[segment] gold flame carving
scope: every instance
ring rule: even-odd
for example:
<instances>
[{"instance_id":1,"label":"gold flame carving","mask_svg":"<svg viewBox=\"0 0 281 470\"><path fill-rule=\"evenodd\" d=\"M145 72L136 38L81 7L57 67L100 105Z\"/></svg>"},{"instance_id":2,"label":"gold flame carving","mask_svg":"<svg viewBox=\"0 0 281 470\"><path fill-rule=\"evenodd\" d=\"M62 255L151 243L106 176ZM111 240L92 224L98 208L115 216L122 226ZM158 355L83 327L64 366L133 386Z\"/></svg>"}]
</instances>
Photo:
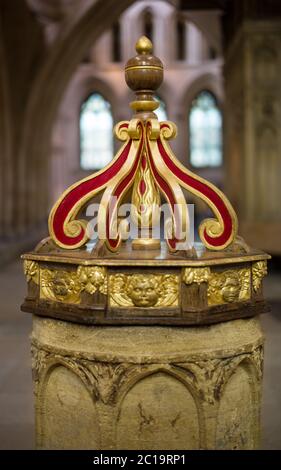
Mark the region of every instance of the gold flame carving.
<instances>
[{"instance_id":1,"label":"gold flame carving","mask_svg":"<svg viewBox=\"0 0 281 470\"><path fill-rule=\"evenodd\" d=\"M143 153L134 185L132 195L132 216L135 223L139 226L146 228L151 228L155 217L157 213L156 211L160 204L161 200L159 191L154 181L149 164L149 163L145 149Z\"/></svg>"}]
</instances>

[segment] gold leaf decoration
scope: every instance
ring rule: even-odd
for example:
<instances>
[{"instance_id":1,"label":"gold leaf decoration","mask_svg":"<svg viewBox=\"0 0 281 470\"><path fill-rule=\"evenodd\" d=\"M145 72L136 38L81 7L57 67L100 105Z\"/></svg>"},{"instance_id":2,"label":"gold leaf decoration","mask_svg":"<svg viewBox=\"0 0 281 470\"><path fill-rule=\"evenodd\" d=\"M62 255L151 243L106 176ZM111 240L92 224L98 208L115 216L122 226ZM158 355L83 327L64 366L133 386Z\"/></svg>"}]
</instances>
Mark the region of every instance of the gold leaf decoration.
<instances>
[{"instance_id":1,"label":"gold leaf decoration","mask_svg":"<svg viewBox=\"0 0 281 470\"><path fill-rule=\"evenodd\" d=\"M208 282L209 278L210 278L211 274L210 268L206 267L204 268L186 268L184 269L183 278L184 282L188 285L195 283L200 284L204 282Z\"/></svg>"},{"instance_id":2,"label":"gold leaf decoration","mask_svg":"<svg viewBox=\"0 0 281 470\"><path fill-rule=\"evenodd\" d=\"M107 291L107 281L106 268L95 266L96 267L91 267L79 266L77 270L77 276L80 281L81 285L81 290L86 292L90 294L93 294L98 291L105 295L106 295Z\"/></svg>"},{"instance_id":3,"label":"gold leaf decoration","mask_svg":"<svg viewBox=\"0 0 281 470\"><path fill-rule=\"evenodd\" d=\"M81 292L84 291L92 295L97 292L100 292L106 296L107 290L107 277L106 268L95 266L78 266L77 271L72 271L45 269L41 269L40 282L40 298L67 303L80 303L81 299Z\"/></svg>"},{"instance_id":4,"label":"gold leaf decoration","mask_svg":"<svg viewBox=\"0 0 281 470\"><path fill-rule=\"evenodd\" d=\"M221 272L212 272L209 282L208 287L208 305L215 305L227 303L231 303L248 300L250 299L251 292L250 285L251 278L251 274L249 269L245 268L246 269L234 270L229 270Z\"/></svg>"},{"instance_id":5,"label":"gold leaf decoration","mask_svg":"<svg viewBox=\"0 0 281 470\"><path fill-rule=\"evenodd\" d=\"M263 277L267 276L267 262L265 261L259 261L254 263L253 263L252 267L253 287L254 291L256 292L260 289Z\"/></svg>"},{"instance_id":6,"label":"gold leaf decoration","mask_svg":"<svg viewBox=\"0 0 281 470\"><path fill-rule=\"evenodd\" d=\"M111 306L128 307L133 307L133 306L142 308L167 306L171 307L178 306L179 286L179 281L178 276L174 275L134 274L130 275L121 274L118 274L110 276L110 302Z\"/></svg>"},{"instance_id":7,"label":"gold leaf decoration","mask_svg":"<svg viewBox=\"0 0 281 470\"><path fill-rule=\"evenodd\" d=\"M151 227L153 222L153 218L156 214L154 212L161 203L160 194L152 175L147 156L144 150L141 161L136 177L132 194L132 212L133 220L138 224L142 224L143 227Z\"/></svg>"},{"instance_id":8,"label":"gold leaf decoration","mask_svg":"<svg viewBox=\"0 0 281 470\"><path fill-rule=\"evenodd\" d=\"M80 283L77 279L76 272L72 271L41 269L40 272L40 298L49 300L76 304L80 302L80 294L81 288Z\"/></svg>"},{"instance_id":9,"label":"gold leaf decoration","mask_svg":"<svg viewBox=\"0 0 281 470\"><path fill-rule=\"evenodd\" d=\"M36 284L38 285L39 283L39 266L37 262L29 260L24 260L24 262L23 266L25 277L26 275L27 282L30 282L31 280Z\"/></svg>"}]
</instances>

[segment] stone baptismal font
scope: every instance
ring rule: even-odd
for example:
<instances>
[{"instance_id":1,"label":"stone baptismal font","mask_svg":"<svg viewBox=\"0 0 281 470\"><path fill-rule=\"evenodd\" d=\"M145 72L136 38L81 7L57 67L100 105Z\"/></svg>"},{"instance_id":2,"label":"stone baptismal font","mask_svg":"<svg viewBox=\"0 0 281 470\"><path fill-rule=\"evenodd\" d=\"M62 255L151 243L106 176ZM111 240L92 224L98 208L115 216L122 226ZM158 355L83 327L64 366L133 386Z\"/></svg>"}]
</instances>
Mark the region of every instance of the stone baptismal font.
<instances>
[{"instance_id":1,"label":"stone baptismal font","mask_svg":"<svg viewBox=\"0 0 281 470\"><path fill-rule=\"evenodd\" d=\"M260 446L260 414L264 340L258 315L268 310L263 294L263 278L267 272L267 254L250 248L238 234L238 222L234 209L224 194L212 184L188 170L173 153L168 142L176 137L177 131L175 124L169 121L159 122L154 111L159 107L153 96L163 80L163 64L152 52L152 43L142 36L136 44L137 55L128 61L125 68L126 83L136 96L131 105L133 115L131 120L119 122L115 128L115 135L123 144L114 159L103 169L76 183L66 190L52 208L49 218L49 237L40 242L35 250L23 256L28 291L21 310L33 313L32 360L36 417L36 444L39 449L254 449ZM199 224L199 243L192 240L192 218L187 203L189 193L203 200L212 215ZM96 216L89 208L94 200L98 201Z\"/></svg>"}]
</instances>

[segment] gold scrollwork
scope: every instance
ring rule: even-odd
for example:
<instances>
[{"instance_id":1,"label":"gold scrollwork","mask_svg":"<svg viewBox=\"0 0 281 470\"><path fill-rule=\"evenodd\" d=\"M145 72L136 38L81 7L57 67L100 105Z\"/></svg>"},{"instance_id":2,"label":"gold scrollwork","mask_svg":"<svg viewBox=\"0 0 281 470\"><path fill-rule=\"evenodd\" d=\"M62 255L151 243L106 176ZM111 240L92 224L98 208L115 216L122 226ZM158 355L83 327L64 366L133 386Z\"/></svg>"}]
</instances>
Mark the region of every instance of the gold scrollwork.
<instances>
[{"instance_id":1,"label":"gold scrollwork","mask_svg":"<svg viewBox=\"0 0 281 470\"><path fill-rule=\"evenodd\" d=\"M77 276L80 281L81 285L81 289L90 294L93 294L98 291L105 295L106 295L107 291L107 281L106 268L102 267L91 267L79 266L77 270Z\"/></svg>"},{"instance_id":2,"label":"gold scrollwork","mask_svg":"<svg viewBox=\"0 0 281 470\"><path fill-rule=\"evenodd\" d=\"M39 265L37 262L29 260L24 260L24 262L23 266L25 277L26 275L27 282L30 282L31 280L36 284L38 285L39 283Z\"/></svg>"},{"instance_id":3,"label":"gold scrollwork","mask_svg":"<svg viewBox=\"0 0 281 470\"><path fill-rule=\"evenodd\" d=\"M183 277L183 281L188 285L192 284L193 283L200 284L204 282L208 282L210 278L211 274L210 268L206 267L204 268L185 268L184 270Z\"/></svg>"},{"instance_id":4,"label":"gold scrollwork","mask_svg":"<svg viewBox=\"0 0 281 470\"><path fill-rule=\"evenodd\" d=\"M171 307L178 306L179 288L179 280L177 275L155 275L133 274L131 275L117 274L110 276L110 302L111 306L128 307L139 307L143 308L154 307L162 307L166 306Z\"/></svg>"},{"instance_id":5,"label":"gold scrollwork","mask_svg":"<svg viewBox=\"0 0 281 470\"><path fill-rule=\"evenodd\" d=\"M261 286L262 280L267 274L267 262L265 261L259 261L254 263L253 262L252 268L253 288L255 292L257 292Z\"/></svg>"},{"instance_id":6,"label":"gold scrollwork","mask_svg":"<svg viewBox=\"0 0 281 470\"><path fill-rule=\"evenodd\" d=\"M84 291L90 294L94 294L96 292L100 292L105 295L107 291L107 283L106 268L96 266L92 267L78 266L77 271L70 271L46 269L40 269L40 298L55 301L76 304L80 303L81 299L81 293Z\"/></svg>"},{"instance_id":7,"label":"gold scrollwork","mask_svg":"<svg viewBox=\"0 0 281 470\"><path fill-rule=\"evenodd\" d=\"M221 272L212 272L208 285L208 305L215 305L227 303L231 303L248 300L250 299L251 291L250 287L251 285L251 274L249 268L237 270L229 270Z\"/></svg>"}]
</instances>

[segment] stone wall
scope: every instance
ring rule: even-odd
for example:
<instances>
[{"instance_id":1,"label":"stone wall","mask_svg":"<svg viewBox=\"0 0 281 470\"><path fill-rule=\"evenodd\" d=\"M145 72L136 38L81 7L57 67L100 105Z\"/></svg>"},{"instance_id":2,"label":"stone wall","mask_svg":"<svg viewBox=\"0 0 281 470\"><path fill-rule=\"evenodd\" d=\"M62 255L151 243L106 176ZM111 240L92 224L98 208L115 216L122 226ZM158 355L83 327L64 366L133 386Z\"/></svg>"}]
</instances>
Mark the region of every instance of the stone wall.
<instances>
[{"instance_id":1,"label":"stone wall","mask_svg":"<svg viewBox=\"0 0 281 470\"><path fill-rule=\"evenodd\" d=\"M227 168L227 177L226 186L229 190L229 194L238 211L240 218L241 233L249 243L272 253L280 253L281 249L280 237L281 223L281 214L280 207L281 191L279 183L281 144L280 124L281 120L281 85L280 81L281 55L281 23L279 19L268 21L245 21L236 35L234 40L227 53L225 70L226 98L225 114L226 120L226 140L225 144Z\"/></svg>"}]
</instances>

